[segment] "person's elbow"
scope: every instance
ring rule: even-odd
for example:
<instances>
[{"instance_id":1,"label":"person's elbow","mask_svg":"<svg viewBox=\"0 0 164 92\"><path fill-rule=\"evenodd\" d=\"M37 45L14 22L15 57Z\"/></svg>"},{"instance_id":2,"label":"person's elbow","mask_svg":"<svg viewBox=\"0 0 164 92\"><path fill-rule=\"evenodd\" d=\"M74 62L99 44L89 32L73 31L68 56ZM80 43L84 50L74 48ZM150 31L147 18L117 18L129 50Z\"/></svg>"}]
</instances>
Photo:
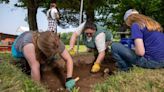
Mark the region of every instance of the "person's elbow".
<instances>
[{"instance_id":1,"label":"person's elbow","mask_svg":"<svg viewBox=\"0 0 164 92\"><path fill-rule=\"evenodd\" d=\"M145 50L144 43L142 39L138 38L139 39L135 39L134 43L135 41L135 51L138 56L144 56L145 54Z\"/></svg>"},{"instance_id":2,"label":"person's elbow","mask_svg":"<svg viewBox=\"0 0 164 92\"><path fill-rule=\"evenodd\" d=\"M105 50L101 50L103 51L99 51L99 53L101 56L105 56Z\"/></svg>"},{"instance_id":3,"label":"person's elbow","mask_svg":"<svg viewBox=\"0 0 164 92\"><path fill-rule=\"evenodd\" d=\"M64 51L59 55L66 61L72 61L72 59L70 55L66 49L65 47Z\"/></svg>"},{"instance_id":4,"label":"person's elbow","mask_svg":"<svg viewBox=\"0 0 164 92\"><path fill-rule=\"evenodd\" d=\"M145 51L141 50L137 50L139 51L136 51L136 54L139 56L144 56L145 55Z\"/></svg>"}]
</instances>

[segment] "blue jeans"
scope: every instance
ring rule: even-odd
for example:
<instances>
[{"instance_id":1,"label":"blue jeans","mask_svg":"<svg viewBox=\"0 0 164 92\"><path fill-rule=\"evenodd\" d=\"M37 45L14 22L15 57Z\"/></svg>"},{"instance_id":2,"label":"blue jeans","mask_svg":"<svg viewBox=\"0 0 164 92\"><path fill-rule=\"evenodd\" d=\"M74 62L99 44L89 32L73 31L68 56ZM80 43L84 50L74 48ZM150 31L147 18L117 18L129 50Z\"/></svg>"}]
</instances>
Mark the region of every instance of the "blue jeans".
<instances>
[{"instance_id":1,"label":"blue jeans","mask_svg":"<svg viewBox=\"0 0 164 92\"><path fill-rule=\"evenodd\" d=\"M136 55L134 51L134 50L131 49L125 46L120 43L112 43L111 48L113 58L115 59L117 63L119 68L124 71L130 70L128 69L134 66L132 65L135 65L140 67L153 69L158 68L163 68L164 66L164 60L160 61L148 60L146 58L139 56Z\"/></svg>"}]
</instances>

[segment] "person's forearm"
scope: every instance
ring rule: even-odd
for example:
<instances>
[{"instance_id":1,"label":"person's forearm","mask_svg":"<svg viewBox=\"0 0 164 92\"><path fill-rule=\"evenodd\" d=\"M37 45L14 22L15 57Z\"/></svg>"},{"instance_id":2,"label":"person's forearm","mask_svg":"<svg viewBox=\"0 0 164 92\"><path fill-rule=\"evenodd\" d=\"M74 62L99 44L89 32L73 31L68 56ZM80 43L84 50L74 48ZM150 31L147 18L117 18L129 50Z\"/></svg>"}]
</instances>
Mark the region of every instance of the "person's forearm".
<instances>
[{"instance_id":1,"label":"person's forearm","mask_svg":"<svg viewBox=\"0 0 164 92\"><path fill-rule=\"evenodd\" d=\"M69 59L67 62L67 78L68 78L72 77L73 71L73 63L72 59Z\"/></svg>"},{"instance_id":2,"label":"person's forearm","mask_svg":"<svg viewBox=\"0 0 164 92\"><path fill-rule=\"evenodd\" d=\"M72 77L73 71L73 61L67 50L65 49L61 54L61 56L64 60L66 62L67 74L67 78Z\"/></svg>"},{"instance_id":3,"label":"person's forearm","mask_svg":"<svg viewBox=\"0 0 164 92\"><path fill-rule=\"evenodd\" d=\"M38 66L39 67L35 67L31 69L31 76L34 81L40 82L40 67Z\"/></svg>"},{"instance_id":4,"label":"person's forearm","mask_svg":"<svg viewBox=\"0 0 164 92\"><path fill-rule=\"evenodd\" d=\"M104 59L105 55L105 51L101 51L103 52L100 52L96 60L97 61L95 62L100 64Z\"/></svg>"},{"instance_id":5,"label":"person's forearm","mask_svg":"<svg viewBox=\"0 0 164 92\"><path fill-rule=\"evenodd\" d=\"M77 38L77 36L76 32L74 32L70 40L70 49L74 48L75 43Z\"/></svg>"}]
</instances>

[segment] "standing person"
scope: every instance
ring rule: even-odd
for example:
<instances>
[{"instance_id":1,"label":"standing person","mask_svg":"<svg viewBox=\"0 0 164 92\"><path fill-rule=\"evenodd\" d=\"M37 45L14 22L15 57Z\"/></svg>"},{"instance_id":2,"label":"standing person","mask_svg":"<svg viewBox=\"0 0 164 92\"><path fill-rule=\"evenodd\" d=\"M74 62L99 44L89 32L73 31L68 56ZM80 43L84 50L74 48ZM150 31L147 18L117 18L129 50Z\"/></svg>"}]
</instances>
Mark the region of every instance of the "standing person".
<instances>
[{"instance_id":1,"label":"standing person","mask_svg":"<svg viewBox=\"0 0 164 92\"><path fill-rule=\"evenodd\" d=\"M66 81L66 86L68 89L72 89L75 84L75 80L73 79L72 78L73 68L73 64L72 59L65 47L65 46L60 40L56 34L57 33L49 32L51 31L41 32L36 32L28 31L23 33L19 36L17 38L12 46L12 53L13 57L20 58L24 57L27 61L30 67L31 71L31 78L36 81L40 82L41 77L40 72L40 66L43 62L46 63L47 63L47 61L52 59L54 55L56 55L58 52L62 58L66 61L67 72Z\"/></svg>"},{"instance_id":2,"label":"standing person","mask_svg":"<svg viewBox=\"0 0 164 92\"><path fill-rule=\"evenodd\" d=\"M118 66L121 70L126 71L130 69L133 65L137 65L137 66L145 68L149 68L153 69L156 68L160 68L164 67L164 34L162 33L163 29L160 24L156 21L147 16L140 14L139 13L139 12L133 9L131 9L125 12L124 19L125 23L131 28L131 37L134 41L135 46L134 49L130 49L119 43L112 43L112 53L113 57L116 61L118 65Z\"/></svg>"},{"instance_id":3,"label":"standing person","mask_svg":"<svg viewBox=\"0 0 164 92\"><path fill-rule=\"evenodd\" d=\"M112 34L110 32L103 28L99 26L94 24L93 22L89 21L82 23L78 28L78 30L74 32L70 40L70 50L74 50L73 49L77 38L81 33L83 37L83 41L85 45L89 48L94 49L98 51L98 55L95 62L94 61L94 65L92 67L91 72L93 72L94 73L99 71L100 69L100 65L103 60L105 56L105 51L108 47L112 41Z\"/></svg>"},{"instance_id":4,"label":"standing person","mask_svg":"<svg viewBox=\"0 0 164 92\"><path fill-rule=\"evenodd\" d=\"M55 32L57 31L57 24L59 20L59 17L60 19L58 8L57 10L56 0L52 0L50 4L50 8L47 12L48 26L48 30Z\"/></svg>"}]
</instances>

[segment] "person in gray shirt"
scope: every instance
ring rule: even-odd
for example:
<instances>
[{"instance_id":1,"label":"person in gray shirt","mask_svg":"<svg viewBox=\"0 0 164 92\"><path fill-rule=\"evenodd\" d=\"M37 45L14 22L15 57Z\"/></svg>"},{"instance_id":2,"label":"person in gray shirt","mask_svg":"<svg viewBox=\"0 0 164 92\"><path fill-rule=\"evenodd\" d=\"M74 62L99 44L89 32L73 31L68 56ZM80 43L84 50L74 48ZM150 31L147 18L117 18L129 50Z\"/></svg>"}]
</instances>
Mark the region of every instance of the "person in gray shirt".
<instances>
[{"instance_id":1,"label":"person in gray shirt","mask_svg":"<svg viewBox=\"0 0 164 92\"><path fill-rule=\"evenodd\" d=\"M12 46L12 56L17 58L21 58L24 57L27 61L31 69L31 76L33 80L40 82L41 75L40 74L40 65L42 62L46 62L46 60L48 60L58 53L59 53L62 58L66 61L67 72L66 87L66 88L71 89L73 88L75 84L75 80L73 78L72 80L73 66L73 61L70 55L66 49L64 44L60 40L56 34L50 31L42 32L36 32L28 31L23 33L19 36L17 37Z\"/></svg>"}]
</instances>

